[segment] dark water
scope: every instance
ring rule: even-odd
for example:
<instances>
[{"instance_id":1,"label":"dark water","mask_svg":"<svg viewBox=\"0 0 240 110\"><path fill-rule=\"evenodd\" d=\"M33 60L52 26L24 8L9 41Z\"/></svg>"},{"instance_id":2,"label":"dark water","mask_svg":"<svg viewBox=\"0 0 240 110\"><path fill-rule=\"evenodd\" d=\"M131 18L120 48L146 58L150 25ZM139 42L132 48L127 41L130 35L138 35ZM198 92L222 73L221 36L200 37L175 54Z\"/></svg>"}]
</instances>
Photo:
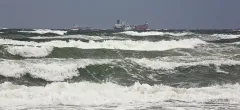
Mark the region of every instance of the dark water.
<instances>
[{"instance_id":1,"label":"dark water","mask_svg":"<svg viewBox=\"0 0 240 110\"><path fill-rule=\"evenodd\" d=\"M179 109L238 109L240 100L240 91L239 87L240 75L240 49L240 31L232 30L151 30L143 32L135 32L131 31L123 32L117 32L110 30L87 30L83 31L63 30L41 30L19 29L1 29L0 32L0 88L0 100L5 103L0 104L0 108L5 109L108 109L162 109L166 110Z\"/></svg>"}]
</instances>

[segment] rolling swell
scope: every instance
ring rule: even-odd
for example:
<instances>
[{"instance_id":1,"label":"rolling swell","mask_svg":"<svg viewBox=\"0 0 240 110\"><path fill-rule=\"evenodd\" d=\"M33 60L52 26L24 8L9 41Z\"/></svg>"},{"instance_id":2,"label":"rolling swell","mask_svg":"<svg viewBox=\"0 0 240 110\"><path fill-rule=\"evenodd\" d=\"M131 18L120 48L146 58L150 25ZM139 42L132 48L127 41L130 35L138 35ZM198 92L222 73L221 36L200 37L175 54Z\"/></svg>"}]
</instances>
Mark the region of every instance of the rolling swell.
<instances>
[{"instance_id":1,"label":"rolling swell","mask_svg":"<svg viewBox=\"0 0 240 110\"><path fill-rule=\"evenodd\" d=\"M229 83L233 84L239 82L240 76L239 72L240 64L239 62L230 65L227 63L219 64L218 62L200 63L193 64L189 63L182 64L176 64L169 62L171 65L167 66L163 64L162 67L150 67L132 59L133 60L113 60L107 63L93 64L87 65L83 63L86 66L76 66L72 63L66 65L65 63L61 63L57 65L50 63L44 63L44 65L39 65L35 61L29 64L24 64L24 62L15 62L8 63L12 65L14 64L20 66L14 66L15 69L11 70L16 72L9 76L5 75L9 70L3 67L0 70L2 70L0 78L2 83L6 81L9 81L17 84L21 84L31 86L43 86L50 83L55 82L67 82L72 83L86 81L98 83L111 82L121 85L126 86L130 86L137 82L151 84L149 85L162 84L177 87L203 87L218 84L224 84ZM23 70L21 74L14 70ZM26 71L21 69L26 65ZM59 71L58 68L65 68L63 69ZM52 69L45 67L53 67ZM53 72L50 74L47 72ZM40 68L39 66L44 66ZM33 65L32 67L29 65Z\"/></svg>"},{"instance_id":2,"label":"rolling swell","mask_svg":"<svg viewBox=\"0 0 240 110\"><path fill-rule=\"evenodd\" d=\"M139 51L125 50L121 50L103 49L88 49L70 48L59 48L55 47L52 51L43 56L28 56L28 57L20 55L21 54L13 54L9 53L6 49L8 47L4 46L0 46L0 50L1 50L0 54L0 58L11 59L17 59L36 58L72 58L76 59L83 58L92 58L101 59L101 58L105 59L109 58L110 59L114 59L133 58L154 58L168 56L183 56L187 54L180 51L189 51L191 50L183 49L177 49L161 51Z\"/></svg>"},{"instance_id":3,"label":"rolling swell","mask_svg":"<svg viewBox=\"0 0 240 110\"><path fill-rule=\"evenodd\" d=\"M12 60L23 60L23 65L19 62L12 62L25 71L20 72L20 77L15 77L16 73L7 77L4 72L1 76L1 83L11 80L17 84L36 85L45 85L52 82L59 81L76 82L87 81L100 83L108 81L114 82L118 84L130 86L136 82L151 84L164 84L172 86L194 87L195 86L207 86L212 84L237 83L238 74L236 73L238 66L231 66L227 64L217 65L214 63L209 65L195 64L193 61L198 59L194 56L205 57L203 56L210 57L225 58L230 49L225 45L221 45L231 39L223 39L205 42L206 39L198 37L196 33L182 31L172 32L156 32L151 31L147 32L126 32L122 33L104 32L90 34L89 32L83 33L84 35L79 35L47 37L14 37L1 40L0 53L1 58ZM110 63L85 65L84 67L64 67L68 70L63 70L63 72L55 70L45 70L46 63L42 64L44 68L32 67L26 67L31 64L24 62L24 59L34 59L45 60L46 58L51 59L62 59L67 61L69 59L113 59L117 60L114 64ZM187 60L175 67L171 69L171 65L176 63L170 63L162 62L163 64L159 63L143 62L128 60L129 58L140 59L156 59L156 61L170 59L174 62L179 60L171 58L175 58L187 56L192 60ZM35 74L39 71L43 71L38 74L49 74L46 72L52 72L57 75L60 75L60 79L49 80L48 76ZM53 67L60 68L62 64L51 64ZM184 62L191 62L194 64L185 65ZM238 49L233 50L234 54L238 54ZM169 67L165 67L161 68L162 65L167 65L170 64ZM39 33L43 36L47 33ZM230 56L230 58L234 58L237 56ZM211 37L218 37L216 34ZM230 67L235 68L231 71ZM68 72L72 74L67 75Z\"/></svg>"},{"instance_id":4,"label":"rolling swell","mask_svg":"<svg viewBox=\"0 0 240 110\"><path fill-rule=\"evenodd\" d=\"M0 69L0 109L30 109L34 108L41 109L54 109L59 108L84 109L88 108L93 109L165 109L217 109L221 108L235 109L239 108L240 97L239 90L240 76L239 72L240 64L239 42L229 42L228 39L234 39L239 37L237 32L229 30L180 30L136 31L119 32L109 31L76 31L62 30L40 29L33 29L29 30L11 30L17 32L7 33L7 30L0 30ZM58 34L48 36L49 33Z\"/></svg>"},{"instance_id":5,"label":"rolling swell","mask_svg":"<svg viewBox=\"0 0 240 110\"><path fill-rule=\"evenodd\" d=\"M214 43L232 43L239 42L240 40L240 38L234 38L230 39L223 39L211 41L209 41L207 42Z\"/></svg>"},{"instance_id":6,"label":"rolling swell","mask_svg":"<svg viewBox=\"0 0 240 110\"><path fill-rule=\"evenodd\" d=\"M228 47L225 47L225 45L218 45L218 46L210 44L211 45L206 45L204 46L200 45L193 48L175 48L167 50L157 51L151 51L142 50L140 51L136 50L132 50L110 49L84 49L72 47L66 47L62 48L58 47L33 46L11 45L4 45L0 46L0 58L11 59L21 59L32 58L30 59L39 58L71 58L76 59L83 58L108 59L106 58L113 59L135 58L158 58L172 56L180 56L178 57L185 56L210 56L214 57L217 55L221 54L223 56L230 55L232 55L228 57L238 57L239 49L238 50L239 45L232 45Z\"/></svg>"},{"instance_id":7,"label":"rolling swell","mask_svg":"<svg viewBox=\"0 0 240 110\"><path fill-rule=\"evenodd\" d=\"M22 41L9 39L0 39L0 43L2 46L0 47L1 51L0 55L4 58L19 58L23 57L30 58L39 58L43 57L52 58L84 58L88 56L91 58L95 57L96 58L101 58L101 56L104 58L120 58L133 57L142 58L144 57L149 58L161 56L172 55L174 56L179 55L186 55L176 50L177 49L190 49L194 48L200 44L205 44L205 42L199 39L191 39L175 40L171 40L167 41L167 40L153 42L147 41L143 41L121 40L104 40L103 42L99 42L93 41L85 42L78 40L76 41L72 40L68 42L60 40L45 42Z\"/></svg>"},{"instance_id":8,"label":"rolling swell","mask_svg":"<svg viewBox=\"0 0 240 110\"><path fill-rule=\"evenodd\" d=\"M217 71L216 72L217 68L213 65L207 66L196 65L198 66L184 67L179 67L175 69L170 71L164 70L153 70L146 68L144 68L138 65L134 66L134 68L128 68L119 66L111 67L113 65L105 64L103 65L92 65L85 68L79 68L78 71L79 76L76 76L70 79L65 79L64 82L74 83L79 82L86 81L98 83L112 82L120 85L127 86L132 86L135 82L146 83L151 85L158 84L162 84L171 86L176 87L204 87L212 85L221 84L234 84L240 81L240 74L238 73L240 65L235 66L231 66L225 65L221 66L220 69L225 72ZM46 86L44 85L54 82L52 81L48 81L44 79L31 76L31 73L27 73L19 78L8 77L4 76L0 76L1 83L6 82L4 81L9 81L15 84L25 85L30 86ZM231 74L227 74L231 72Z\"/></svg>"},{"instance_id":9,"label":"rolling swell","mask_svg":"<svg viewBox=\"0 0 240 110\"><path fill-rule=\"evenodd\" d=\"M119 77L117 83L128 85L130 85L137 81L150 84L170 83L175 77L164 74L162 77L166 75L163 79L174 78L164 81L160 78L161 82L156 82L144 75L143 73L152 73L158 77L158 74L169 72L169 70L161 69L153 69L148 66L144 66L140 64L131 62L125 60L127 58L133 58L142 59L144 58L159 59L176 56L177 57L187 56L192 57L197 56L216 57L216 53L218 53L219 57L226 57L225 53L229 53L229 51L221 51L217 50L222 43L229 42L228 39L223 39L212 41L208 41L208 43L213 43L214 47L210 47L202 38L197 37L197 34L204 34L200 31L196 32L177 31L175 32L171 31L156 32L152 31L146 32L122 32L118 33L112 32L92 32L83 32L84 35L75 35L73 33L69 36L41 37L18 37L14 36L1 41L0 52L0 57L6 59L14 59L18 60L31 59L52 58L67 59L110 59L123 60L125 61L119 63L121 65L125 68L119 66L110 64L94 65L88 65L83 68L77 68L77 77L74 75L67 80L74 82L83 80L99 82L106 80L107 75L113 74L113 78L117 79ZM201 73L201 75L208 73L212 73L217 74L215 66L203 66L196 64L184 69L184 65L173 69L171 72L177 74L175 79L176 81L178 76L180 78L179 82L185 80L191 80L188 82L195 82L190 78L193 76L199 77L197 73ZM40 30L18 30L6 31L5 29L5 34L13 33L15 32L33 34L38 31L41 36L45 36L46 32L55 33L61 31ZM112 73L120 74L128 77L128 73L134 74L142 77L142 79L132 79L126 80L126 78L120 78L121 76L116 76ZM22 78L34 80L33 74L28 71L23 73ZM207 72L202 74L201 71L196 71L196 73L186 73L189 71L192 72L201 68ZM108 71L99 73L96 77L92 74L102 70L110 70ZM39 82L49 83L49 81L43 78L37 79L36 80L43 79ZM190 77L178 75L181 74L190 74ZM6 79L10 78L3 75L2 78ZM83 75L86 77L79 77L78 75ZM188 77L185 79L181 79L180 77ZM237 54L237 50L233 51ZM114 69L109 68L114 66ZM233 59L235 57L229 56ZM193 77L194 80L198 78ZM198 84L202 85L196 80ZM64 34L68 35L68 32ZM196 38L190 38L194 36ZM219 41L225 41L223 42L217 42ZM210 84L211 81L206 84ZM91 71L96 70L98 71Z\"/></svg>"}]
</instances>

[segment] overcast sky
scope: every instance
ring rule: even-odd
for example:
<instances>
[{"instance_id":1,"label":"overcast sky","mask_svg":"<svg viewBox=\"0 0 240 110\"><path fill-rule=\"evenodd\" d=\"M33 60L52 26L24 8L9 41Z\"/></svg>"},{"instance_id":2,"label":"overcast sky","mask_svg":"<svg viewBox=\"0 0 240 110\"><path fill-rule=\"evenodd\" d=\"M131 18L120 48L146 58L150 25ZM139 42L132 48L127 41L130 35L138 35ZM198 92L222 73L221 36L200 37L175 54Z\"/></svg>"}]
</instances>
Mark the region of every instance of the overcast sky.
<instances>
[{"instance_id":1,"label":"overcast sky","mask_svg":"<svg viewBox=\"0 0 240 110\"><path fill-rule=\"evenodd\" d=\"M109 29L115 24L117 19L124 20L131 24L143 24L145 21L149 23L150 28L156 28L187 29L206 29L213 28L217 29L222 28L236 28L240 26L240 0L0 0L0 28L71 28L74 23L78 24L81 26L88 26L92 28Z\"/></svg>"}]
</instances>

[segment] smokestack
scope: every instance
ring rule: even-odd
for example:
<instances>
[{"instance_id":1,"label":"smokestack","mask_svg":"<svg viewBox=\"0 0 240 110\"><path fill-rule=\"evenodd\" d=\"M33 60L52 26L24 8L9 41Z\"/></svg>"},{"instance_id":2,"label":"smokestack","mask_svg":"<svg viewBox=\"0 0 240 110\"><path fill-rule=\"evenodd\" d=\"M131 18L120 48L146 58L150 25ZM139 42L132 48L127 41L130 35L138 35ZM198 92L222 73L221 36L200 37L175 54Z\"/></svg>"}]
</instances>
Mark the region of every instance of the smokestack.
<instances>
[{"instance_id":1,"label":"smokestack","mask_svg":"<svg viewBox=\"0 0 240 110\"><path fill-rule=\"evenodd\" d=\"M117 20L117 24L120 24L120 20Z\"/></svg>"}]
</instances>

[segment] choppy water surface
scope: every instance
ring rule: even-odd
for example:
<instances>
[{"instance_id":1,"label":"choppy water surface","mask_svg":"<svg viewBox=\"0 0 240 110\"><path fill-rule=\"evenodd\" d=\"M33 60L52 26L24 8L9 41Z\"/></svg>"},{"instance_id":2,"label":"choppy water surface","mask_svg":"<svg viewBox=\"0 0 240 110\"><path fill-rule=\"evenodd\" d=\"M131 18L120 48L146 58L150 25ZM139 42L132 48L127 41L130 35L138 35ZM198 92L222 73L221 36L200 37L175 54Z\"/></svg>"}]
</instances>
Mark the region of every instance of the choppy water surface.
<instances>
[{"instance_id":1,"label":"choppy water surface","mask_svg":"<svg viewBox=\"0 0 240 110\"><path fill-rule=\"evenodd\" d=\"M204 109L224 109L237 110L240 106L240 48L240 32L232 30L156 30L142 32L128 31L122 32L106 31L81 31L63 30L37 29L33 30L19 29L0 29L0 109L38 109L42 110L51 109L106 109L131 110L135 109L158 110L173 110L184 109L189 110Z\"/></svg>"}]
</instances>

